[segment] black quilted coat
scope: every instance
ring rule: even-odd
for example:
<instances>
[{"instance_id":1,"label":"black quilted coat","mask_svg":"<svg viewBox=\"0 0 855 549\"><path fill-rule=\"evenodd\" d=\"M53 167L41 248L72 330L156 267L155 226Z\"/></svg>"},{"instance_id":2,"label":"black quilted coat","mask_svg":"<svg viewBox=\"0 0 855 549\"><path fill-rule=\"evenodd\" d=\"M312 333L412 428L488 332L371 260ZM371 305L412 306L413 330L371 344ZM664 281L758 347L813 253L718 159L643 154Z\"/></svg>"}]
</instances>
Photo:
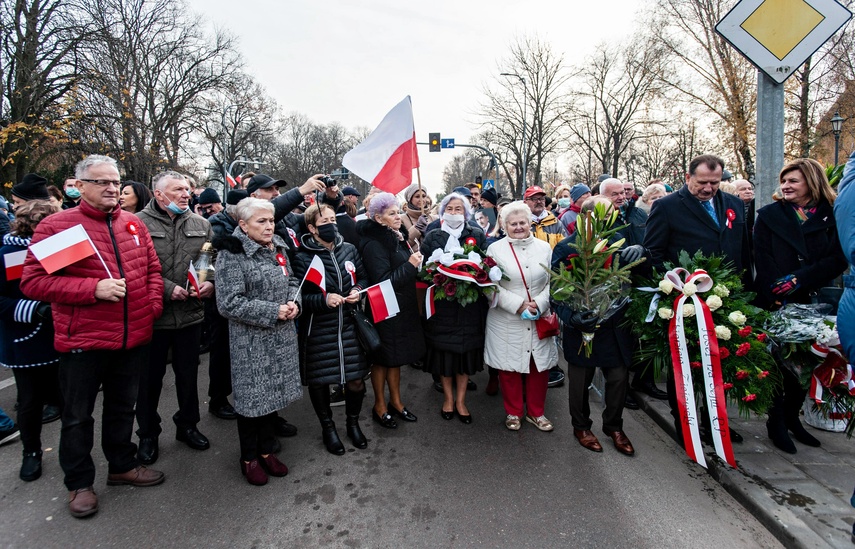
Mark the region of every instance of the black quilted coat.
<instances>
[{"instance_id":1,"label":"black quilted coat","mask_svg":"<svg viewBox=\"0 0 855 549\"><path fill-rule=\"evenodd\" d=\"M396 316L375 324L382 343L381 348L372 359L378 365L388 367L396 367L422 360L426 350L417 302L415 282L419 270L408 261L411 254L407 246L406 237L401 242L390 229L370 219L358 222L357 228L360 238L360 250L365 267L368 273L369 284L373 285L385 280L391 280L400 310Z\"/></svg>"},{"instance_id":2,"label":"black quilted coat","mask_svg":"<svg viewBox=\"0 0 855 549\"><path fill-rule=\"evenodd\" d=\"M427 344L436 349L447 352L461 353L484 348L486 316L488 308L487 300L482 296L476 302L463 307L456 301L441 299L435 301L435 313L425 323L425 336ZM432 230L426 234L422 244L422 249L426 262L435 249L443 249L448 240L449 235L440 228ZM467 238L475 238L477 247L483 249L485 245L485 236L481 228L474 228L467 224L458 240L463 244Z\"/></svg>"},{"instance_id":3,"label":"black quilted coat","mask_svg":"<svg viewBox=\"0 0 855 549\"><path fill-rule=\"evenodd\" d=\"M301 375L304 385L340 384L365 377L368 373L368 363L358 343L353 318L348 312L351 305L333 308L328 307L324 296L319 287L306 281L302 287L302 315L299 321L299 343L301 358ZM347 296L354 287L362 289L368 286L368 277L357 249L338 236L333 251L323 247L309 234L302 236L302 245L296 254L294 262L295 276L302 280L315 256L321 257L325 271L325 286L327 292Z\"/></svg>"}]
</instances>

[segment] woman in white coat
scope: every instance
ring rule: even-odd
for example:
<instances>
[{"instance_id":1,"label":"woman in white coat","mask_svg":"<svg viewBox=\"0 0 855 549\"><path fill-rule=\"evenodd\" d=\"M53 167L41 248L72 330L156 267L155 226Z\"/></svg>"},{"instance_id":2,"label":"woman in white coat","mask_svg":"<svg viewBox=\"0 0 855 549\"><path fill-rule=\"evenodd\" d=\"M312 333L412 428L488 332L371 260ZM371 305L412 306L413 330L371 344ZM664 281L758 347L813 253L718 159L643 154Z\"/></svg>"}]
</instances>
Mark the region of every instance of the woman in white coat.
<instances>
[{"instance_id":1,"label":"woman in white coat","mask_svg":"<svg viewBox=\"0 0 855 549\"><path fill-rule=\"evenodd\" d=\"M503 208L500 221L507 237L492 244L486 254L493 258L508 278L499 282L497 304L488 312L486 328L485 362L499 371L499 380L507 417L505 423L509 430L519 430L524 412L526 420L542 431L551 431L554 427L544 414L549 368L558 362L557 350L553 337L539 340L534 319L549 312L549 276L543 266L550 264L552 251L549 244L531 235L531 211L523 201L516 201ZM525 385L525 401L522 395Z\"/></svg>"}]
</instances>

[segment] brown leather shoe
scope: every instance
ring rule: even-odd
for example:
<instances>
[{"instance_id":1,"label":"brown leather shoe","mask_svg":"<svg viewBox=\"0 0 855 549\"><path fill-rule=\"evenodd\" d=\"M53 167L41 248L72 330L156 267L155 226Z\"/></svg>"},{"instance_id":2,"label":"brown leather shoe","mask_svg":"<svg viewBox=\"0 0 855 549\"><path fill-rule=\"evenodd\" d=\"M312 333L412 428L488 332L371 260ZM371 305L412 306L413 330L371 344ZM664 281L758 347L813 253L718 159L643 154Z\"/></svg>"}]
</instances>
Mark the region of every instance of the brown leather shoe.
<instances>
[{"instance_id":1,"label":"brown leather shoe","mask_svg":"<svg viewBox=\"0 0 855 549\"><path fill-rule=\"evenodd\" d=\"M602 447L597 438L590 430L584 430L574 429L574 435L582 446L594 452L602 452Z\"/></svg>"},{"instance_id":2,"label":"brown leather shoe","mask_svg":"<svg viewBox=\"0 0 855 549\"><path fill-rule=\"evenodd\" d=\"M633 456L635 452L631 443L627 436L621 431L616 431L608 434L613 440L615 448L620 452L628 456Z\"/></svg>"},{"instance_id":3,"label":"brown leather shoe","mask_svg":"<svg viewBox=\"0 0 855 549\"><path fill-rule=\"evenodd\" d=\"M98 510L98 500L92 486L70 491L69 496L68 506L70 514L74 517L81 518L95 514Z\"/></svg>"},{"instance_id":4,"label":"brown leather shoe","mask_svg":"<svg viewBox=\"0 0 855 549\"><path fill-rule=\"evenodd\" d=\"M113 486L124 485L130 485L140 487L154 486L162 483L165 479L164 473L156 470L150 469L142 465L140 465L135 468L122 474L108 474L107 485Z\"/></svg>"}]
</instances>

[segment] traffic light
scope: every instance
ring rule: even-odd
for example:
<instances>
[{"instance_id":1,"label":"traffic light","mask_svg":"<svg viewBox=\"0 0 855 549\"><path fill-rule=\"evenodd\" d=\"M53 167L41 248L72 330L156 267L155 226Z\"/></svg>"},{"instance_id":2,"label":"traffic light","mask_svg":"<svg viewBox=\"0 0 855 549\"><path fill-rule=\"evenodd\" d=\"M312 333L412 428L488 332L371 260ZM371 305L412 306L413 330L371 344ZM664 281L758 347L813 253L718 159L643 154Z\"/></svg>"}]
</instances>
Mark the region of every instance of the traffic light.
<instances>
[{"instance_id":1,"label":"traffic light","mask_svg":"<svg viewBox=\"0 0 855 549\"><path fill-rule=\"evenodd\" d=\"M482 188L482 183L483 181L482 176L478 175L480 176L476 176L475 180L475 184L480 188Z\"/></svg>"},{"instance_id":2,"label":"traffic light","mask_svg":"<svg viewBox=\"0 0 855 549\"><path fill-rule=\"evenodd\" d=\"M429 152L441 152L441 142L440 133L429 133Z\"/></svg>"}]
</instances>

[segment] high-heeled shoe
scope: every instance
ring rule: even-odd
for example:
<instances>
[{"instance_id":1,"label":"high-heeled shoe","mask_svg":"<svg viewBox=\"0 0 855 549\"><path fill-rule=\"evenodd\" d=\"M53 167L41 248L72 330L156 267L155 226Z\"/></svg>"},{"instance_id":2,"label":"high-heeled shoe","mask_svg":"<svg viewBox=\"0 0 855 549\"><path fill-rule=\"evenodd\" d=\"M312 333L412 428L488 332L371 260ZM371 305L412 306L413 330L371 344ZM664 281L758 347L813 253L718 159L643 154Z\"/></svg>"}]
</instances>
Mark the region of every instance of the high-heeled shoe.
<instances>
[{"instance_id":1,"label":"high-heeled shoe","mask_svg":"<svg viewBox=\"0 0 855 549\"><path fill-rule=\"evenodd\" d=\"M441 417L445 420L452 420L454 417L454 411L447 412L447 411L441 409Z\"/></svg>"},{"instance_id":2,"label":"high-heeled shoe","mask_svg":"<svg viewBox=\"0 0 855 549\"><path fill-rule=\"evenodd\" d=\"M387 409L402 419L409 422L417 422L417 417L413 414L405 407L400 410L396 410L390 403L387 405Z\"/></svg>"},{"instance_id":3,"label":"high-heeled shoe","mask_svg":"<svg viewBox=\"0 0 855 549\"><path fill-rule=\"evenodd\" d=\"M387 412L380 416L376 411L372 409L372 416L374 421L378 423L382 426L388 429L394 429L398 427L397 423L391 415Z\"/></svg>"},{"instance_id":4,"label":"high-heeled shoe","mask_svg":"<svg viewBox=\"0 0 855 549\"><path fill-rule=\"evenodd\" d=\"M455 413L456 414L461 422L465 424L471 424L472 422L472 415L470 414L466 415L460 414L460 413L455 406L454 414Z\"/></svg>"}]
</instances>

